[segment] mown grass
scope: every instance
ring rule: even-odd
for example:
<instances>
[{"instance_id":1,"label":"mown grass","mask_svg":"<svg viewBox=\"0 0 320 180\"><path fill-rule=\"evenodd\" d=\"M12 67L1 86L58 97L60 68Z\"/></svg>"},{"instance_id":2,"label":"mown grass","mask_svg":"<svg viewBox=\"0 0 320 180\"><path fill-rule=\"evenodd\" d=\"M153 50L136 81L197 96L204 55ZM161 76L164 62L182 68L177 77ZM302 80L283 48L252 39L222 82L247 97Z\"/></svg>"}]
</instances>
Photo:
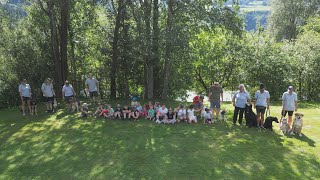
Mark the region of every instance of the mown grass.
<instances>
[{"instance_id":1,"label":"mown grass","mask_svg":"<svg viewBox=\"0 0 320 180\"><path fill-rule=\"evenodd\" d=\"M80 119L78 114L67 113L63 109L52 115L41 113L35 117L22 117L16 109L0 110L0 179L128 179L132 178L139 179L271 179L319 179L320 157L319 153L320 139L319 104L312 103L300 105L299 111L305 114L303 133L304 137L292 136L285 136L280 133L276 123L274 132L231 125L232 108L229 103L222 106L229 111L227 122L218 122L212 126L200 124L157 125L149 121L142 119L138 122L119 120L109 120L89 118L85 119ZM273 106L271 110L272 115L279 115L281 106Z\"/></svg>"}]
</instances>

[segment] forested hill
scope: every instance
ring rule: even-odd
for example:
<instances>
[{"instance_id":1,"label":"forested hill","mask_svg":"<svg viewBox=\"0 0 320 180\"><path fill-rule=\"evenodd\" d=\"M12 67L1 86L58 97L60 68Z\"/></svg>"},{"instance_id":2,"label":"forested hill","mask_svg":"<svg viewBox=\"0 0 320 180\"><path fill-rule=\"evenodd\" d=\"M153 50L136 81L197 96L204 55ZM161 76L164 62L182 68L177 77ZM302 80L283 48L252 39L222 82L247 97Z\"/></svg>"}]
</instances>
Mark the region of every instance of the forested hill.
<instances>
[{"instance_id":1,"label":"forested hill","mask_svg":"<svg viewBox=\"0 0 320 180\"><path fill-rule=\"evenodd\" d=\"M278 99L290 84L295 86L300 98L319 101L320 67L320 31L319 2L311 0L300 0L240 1L240 5L225 4L226 0L160 0L137 1L115 0L92 1L84 0L44 0L28 1L28 6L22 5L22 1L7 1L1 0L0 17L0 78L0 108L18 104L20 99L16 90L23 78L27 79L35 96L41 97L40 87L46 77L54 79L54 87L59 98L64 81L68 79L78 93L84 89L84 82L88 74L92 73L100 82L100 95L112 99L124 99L133 95L147 99L173 99L184 96L189 89L206 95L213 81L219 81L226 90L234 91L240 83L245 83L247 90L251 93L255 92L260 83L264 83L274 99ZM263 12L271 9L266 28L260 28L252 32L245 31L244 18L239 12L257 12L252 17L257 20L258 8ZM255 27L255 23L248 23L247 30Z\"/></svg>"}]
</instances>

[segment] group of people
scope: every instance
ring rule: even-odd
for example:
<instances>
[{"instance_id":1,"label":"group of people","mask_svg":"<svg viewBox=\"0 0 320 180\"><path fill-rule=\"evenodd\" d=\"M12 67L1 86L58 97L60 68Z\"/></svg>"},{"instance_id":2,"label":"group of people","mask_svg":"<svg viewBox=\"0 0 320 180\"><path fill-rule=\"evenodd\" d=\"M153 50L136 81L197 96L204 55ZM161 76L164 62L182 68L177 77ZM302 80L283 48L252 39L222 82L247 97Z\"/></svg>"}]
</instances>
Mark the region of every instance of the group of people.
<instances>
[{"instance_id":1,"label":"group of people","mask_svg":"<svg viewBox=\"0 0 320 180\"><path fill-rule=\"evenodd\" d=\"M203 104L204 96L195 96L192 104L187 108L182 105L175 108L166 108L165 104L160 105L159 101L154 104L151 101L143 106L134 97L132 100L131 106L122 106L118 105L114 110L110 104L100 104L96 111L91 114L97 117L132 119L137 120L141 117L144 117L150 120L153 120L158 123L173 123L184 121L191 123L195 123L198 122L197 114L202 117L204 123L214 123L213 119L218 119L222 117L220 111L223 100L223 91L219 82L214 82L210 88L210 91L208 95L210 103L210 108L205 108ZM263 127L265 110L270 110L270 94L265 88L264 84L260 84L259 90L255 93L253 102L251 99L250 94L246 91L244 83L239 85L239 90L235 92L232 99L232 103L234 107L233 120L234 125L237 121L241 126L245 110L245 106L247 103L252 104L256 110L257 116L257 127ZM294 91L293 86L289 86L287 91L283 93L282 100L282 116L285 117L288 113L288 123L291 130L292 127L292 120L293 112L297 111L298 105L297 95ZM22 112L24 117L26 115L25 104L28 105L29 112L31 112L31 100L32 95L30 86L24 78L19 87L19 91L22 104ZM46 102L47 112L53 112L53 105L55 94L51 79L47 78L41 87L42 92ZM91 100L95 100L95 98L99 92L99 82L90 73L85 82L86 89L88 90ZM76 94L74 89L68 81L67 80L62 88L62 96L70 110L72 105L71 100ZM88 105L89 104L85 103L80 107L81 117L84 117L90 115Z\"/></svg>"}]
</instances>

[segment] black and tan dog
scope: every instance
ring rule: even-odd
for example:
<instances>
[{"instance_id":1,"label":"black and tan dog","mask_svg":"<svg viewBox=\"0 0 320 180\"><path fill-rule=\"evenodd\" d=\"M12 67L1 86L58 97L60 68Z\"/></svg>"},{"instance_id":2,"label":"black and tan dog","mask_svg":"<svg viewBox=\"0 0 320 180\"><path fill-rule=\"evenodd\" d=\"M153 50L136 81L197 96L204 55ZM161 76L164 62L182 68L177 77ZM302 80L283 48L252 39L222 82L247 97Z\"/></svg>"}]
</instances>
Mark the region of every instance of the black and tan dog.
<instances>
[{"instance_id":1,"label":"black and tan dog","mask_svg":"<svg viewBox=\"0 0 320 180\"><path fill-rule=\"evenodd\" d=\"M263 125L265 129L270 129L272 131L273 130L273 126L272 123L274 122L279 123L278 118L276 117L270 116L266 118L265 121L264 125Z\"/></svg>"}]
</instances>

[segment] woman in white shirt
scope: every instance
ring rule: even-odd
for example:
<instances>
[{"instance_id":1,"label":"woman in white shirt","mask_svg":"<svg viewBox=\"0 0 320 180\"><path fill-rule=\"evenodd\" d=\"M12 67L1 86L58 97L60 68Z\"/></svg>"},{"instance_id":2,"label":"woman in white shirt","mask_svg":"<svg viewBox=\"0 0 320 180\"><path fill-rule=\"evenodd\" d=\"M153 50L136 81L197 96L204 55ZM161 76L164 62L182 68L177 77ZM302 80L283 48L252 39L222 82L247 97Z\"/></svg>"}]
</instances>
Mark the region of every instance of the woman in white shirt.
<instances>
[{"instance_id":1,"label":"woman in white shirt","mask_svg":"<svg viewBox=\"0 0 320 180\"><path fill-rule=\"evenodd\" d=\"M55 93L53 89L52 80L53 79L47 78L43 84L42 83L41 89L43 93L43 95L45 98L46 105L47 109L47 112L53 112L53 105Z\"/></svg>"},{"instance_id":2,"label":"woman in white shirt","mask_svg":"<svg viewBox=\"0 0 320 180\"><path fill-rule=\"evenodd\" d=\"M30 106L31 98L31 88L29 84L27 84L27 80L25 79L24 78L19 86L18 90L20 95L21 101L21 106L23 115L24 117L26 115L25 110L25 106L24 108L26 101L28 106L29 112L31 112L31 104Z\"/></svg>"},{"instance_id":3,"label":"woman in white shirt","mask_svg":"<svg viewBox=\"0 0 320 180\"><path fill-rule=\"evenodd\" d=\"M71 101L72 98L76 95L74 90L72 86L68 81L67 79L65 82L65 84L62 89L62 94L65 101L66 103L67 101L67 108L70 109L71 109L71 105L72 105L70 101Z\"/></svg>"}]
</instances>

